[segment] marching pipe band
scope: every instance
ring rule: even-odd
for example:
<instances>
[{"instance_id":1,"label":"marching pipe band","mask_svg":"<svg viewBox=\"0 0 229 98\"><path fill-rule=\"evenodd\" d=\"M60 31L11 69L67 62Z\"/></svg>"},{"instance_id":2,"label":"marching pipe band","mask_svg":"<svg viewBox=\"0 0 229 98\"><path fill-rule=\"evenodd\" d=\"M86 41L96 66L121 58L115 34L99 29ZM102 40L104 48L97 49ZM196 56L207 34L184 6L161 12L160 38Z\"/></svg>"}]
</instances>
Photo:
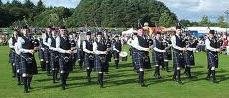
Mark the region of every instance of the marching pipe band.
<instances>
[{"instance_id":1,"label":"marching pipe band","mask_svg":"<svg viewBox=\"0 0 229 98\"><path fill-rule=\"evenodd\" d=\"M42 31L42 36L39 38L34 38L28 27L24 26L21 30L14 30L14 34L9 40L10 51L9 58L12 69L13 77L17 78L18 85L24 85L24 92L28 93L31 88L32 77L38 73L37 66L34 55L34 53L38 52L38 54L42 71L46 71L48 76L56 83L60 82L62 90L65 90L67 86L67 80L70 73L74 68L78 60L79 69L85 68L86 73L85 77L89 83L92 81L91 74L95 69L98 74L98 84L102 89L104 86L104 74L108 74L109 70L109 63L112 57L114 58L114 65L116 69L120 69L119 63L121 59L125 61L123 58L127 58L128 54L122 51L123 44L120 37L122 37L111 33L106 32L96 32L95 36L93 32L88 31L86 32L80 31L80 33L73 32L69 33L67 29L63 26L59 28L54 28L50 26L44 31ZM148 35L146 30L139 28L128 39L127 44L130 45L130 54L134 71L138 74L139 85L143 87L146 86L144 79L145 69L151 69L151 64L154 64L154 75L155 79L162 79L160 70L165 70L169 73L169 61L173 60L173 72L174 70L173 78L177 83L182 84L181 78L181 70L183 69L188 78L192 78L191 69L195 64L194 57L194 52L196 49L198 42L196 38L184 34L181 27L177 25L175 35L166 34L161 31L157 31L153 35ZM210 30L209 34L205 41L207 51L208 65L208 73L206 78L210 80L211 78L214 83L217 83L216 76L216 68L218 68L218 53L221 51L219 41L215 35L215 30ZM82 38L81 33L85 33L85 38ZM152 53L152 58L150 59L150 53Z\"/></svg>"}]
</instances>

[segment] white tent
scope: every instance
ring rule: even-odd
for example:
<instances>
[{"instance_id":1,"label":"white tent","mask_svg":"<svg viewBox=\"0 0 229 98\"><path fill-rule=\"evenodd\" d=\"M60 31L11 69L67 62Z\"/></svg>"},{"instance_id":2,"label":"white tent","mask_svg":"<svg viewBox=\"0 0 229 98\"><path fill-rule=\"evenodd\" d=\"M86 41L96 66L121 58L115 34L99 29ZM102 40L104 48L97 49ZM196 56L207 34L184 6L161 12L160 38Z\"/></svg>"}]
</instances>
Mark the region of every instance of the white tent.
<instances>
[{"instance_id":1,"label":"white tent","mask_svg":"<svg viewBox=\"0 0 229 98\"><path fill-rule=\"evenodd\" d=\"M220 27L210 27L208 28L208 27L187 27L186 30L190 30L190 31L197 31L198 33L208 33L209 31L211 29L211 30L215 30L216 32L226 32L226 28L220 28ZM209 29L209 28L211 28Z\"/></svg>"}]
</instances>

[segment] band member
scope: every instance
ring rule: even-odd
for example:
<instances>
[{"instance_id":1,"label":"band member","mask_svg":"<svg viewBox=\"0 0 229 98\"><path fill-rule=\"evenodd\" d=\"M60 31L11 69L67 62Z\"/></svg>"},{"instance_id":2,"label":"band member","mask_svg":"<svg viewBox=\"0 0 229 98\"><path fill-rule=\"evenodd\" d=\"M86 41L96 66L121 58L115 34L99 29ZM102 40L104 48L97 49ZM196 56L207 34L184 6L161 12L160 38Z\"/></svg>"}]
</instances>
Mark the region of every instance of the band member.
<instances>
[{"instance_id":1,"label":"band member","mask_svg":"<svg viewBox=\"0 0 229 98\"><path fill-rule=\"evenodd\" d=\"M20 54L21 54L18 47L18 42L16 42L14 47L15 53L15 60L16 74L18 85L21 85L23 81L22 80L22 76L21 63L21 59ZM18 39L18 37L21 37L21 33L20 35L19 31L17 31L18 33L17 34L17 38L15 39Z\"/></svg>"},{"instance_id":2,"label":"band member","mask_svg":"<svg viewBox=\"0 0 229 98\"><path fill-rule=\"evenodd\" d=\"M44 49L44 57L45 65L47 73L47 75L51 75L51 71L50 60L50 55L49 48L48 39L51 35L51 34L52 29L50 25L46 30L46 32L42 34L42 37Z\"/></svg>"},{"instance_id":3,"label":"band member","mask_svg":"<svg viewBox=\"0 0 229 98\"><path fill-rule=\"evenodd\" d=\"M40 64L42 71L45 71L46 69L45 64L46 66L44 59L44 46L42 37L39 38L39 44L40 42L38 54L40 60ZM43 31L42 34L45 34L45 31Z\"/></svg>"},{"instance_id":4,"label":"band member","mask_svg":"<svg viewBox=\"0 0 229 98\"><path fill-rule=\"evenodd\" d=\"M172 60L172 56L171 45L170 37L165 35L164 34L163 43L163 44L165 47L166 52L164 54L164 66L161 67L166 70L168 73L169 71L169 60Z\"/></svg>"},{"instance_id":5,"label":"band member","mask_svg":"<svg viewBox=\"0 0 229 98\"><path fill-rule=\"evenodd\" d=\"M139 82L141 86L145 86L144 79L144 58L145 52L148 52L149 50L149 45L147 41L148 40L143 37L143 31L141 27L138 31L138 35L134 37L131 43L131 45L133 48L133 55L134 59L133 57L135 68L136 68L139 75Z\"/></svg>"},{"instance_id":6,"label":"band member","mask_svg":"<svg viewBox=\"0 0 229 98\"><path fill-rule=\"evenodd\" d=\"M137 71L137 69L134 62L134 58L133 51L134 47L131 46L132 42L134 39L135 38L136 38L138 33L137 32L133 32L133 36L132 34L131 38L128 39L127 44L130 45L130 50L129 48L131 59L132 57L132 62L133 70L136 71Z\"/></svg>"},{"instance_id":7,"label":"band member","mask_svg":"<svg viewBox=\"0 0 229 98\"><path fill-rule=\"evenodd\" d=\"M74 69L73 68L71 57L71 54L73 54L73 51L71 49L71 43L69 39L69 36L68 36L66 28L63 26L61 27L60 28L60 37L59 35L56 39L56 46L57 50L59 53L59 57L60 73L61 85L63 90L65 90L67 84L66 83L68 77L70 72Z\"/></svg>"},{"instance_id":8,"label":"band member","mask_svg":"<svg viewBox=\"0 0 229 98\"><path fill-rule=\"evenodd\" d=\"M173 59L174 71L173 79L180 84L182 84L182 82L180 78L180 72L182 67L184 67L184 61L185 63L184 55L184 51L186 51L185 45L183 41L183 37L182 39L181 34L182 30L180 26L176 26L176 33L175 35L171 37L171 39L173 50L173 57L174 55Z\"/></svg>"},{"instance_id":9,"label":"band member","mask_svg":"<svg viewBox=\"0 0 229 98\"><path fill-rule=\"evenodd\" d=\"M165 46L163 44L163 40L161 36L161 32L157 32L156 35L155 40L154 38L154 43L153 47L155 54L155 64L156 62L155 69L155 74L154 75L156 79L160 79L161 78L160 71L160 66L161 68L164 64L164 54L166 51L165 50Z\"/></svg>"},{"instance_id":10,"label":"band member","mask_svg":"<svg viewBox=\"0 0 229 98\"><path fill-rule=\"evenodd\" d=\"M215 83L217 83L216 76L215 77L216 71L215 71L217 67L218 69L218 52L220 52L219 44L215 36L215 32L214 30L210 30L209 33L209 34L205 41L207 53L208 69L207 79L210 80L212 77L212 81Z\"/></svg>"},{"instance_id":11,"label":"band member","mask_svg":"<svg viewBox=\"0 0 229 98\"><path fill-rule=\"evenodd\" d=\"M84 53L82 47L82 40L80 35L79 34L77 44L78 50L77 55L78 53L78 62L81 69L82 69L84 60ZM80 31L80 33L83 33L83 31Z\"/></svg>"},{"instance_id":12,"label":"band member","mask_svg":"<svg viewBox=\"0 0 229 98\"><path fill-rule=\"evenodd\" d=\"M13 35L8 41L9 46L10 50L9 55L9 63L11 64L13 76L14 78L16 76L16 72L15 59L15 55L16 55L14 47L15 47L15 43L17 42L17 33L19 33L15 30Z\"/></svg>"},{"instance_id":13,"label":"band member","mask_svg":"<svg viewBox=\"0 0 229 98\"><path fill-rule=\"evenodd\" d=\"M83 50L85 54L84 59L85 64L86 68L88 82L91 82L91 74L92 70L94 67L94 61L93 46L93 41L91 37L91 32L87 32L86 35L86 40L83 41Z\"/></svg>"},{"instance_id":14,"label":"band member","mask_svg":"<svg viewBox=\"0 0 229 98\"><path fill-rule=\"evenodd\" d=\"M122 44L120 39L119 41L119 37L117 34L114 39L113 46L113 51L114 55L115 65L116 69L118 69L119 59L120 58L119 53L120 53L122 49Z\"/></svg>"},{"instance_id":15,"label":"band member","mask_svg":"<svg viewBox=\"0 0 229 98\"><path fill-rule=\"evenodd\" d=\"M102 34L102 32L98 32L97 34L97 38L95 42L93 44L93 51L95 54L95 66L98 71L98 82L100 85L100 87L103 87L104 83L103 82L104 72L105 72L108 65L108 61L106 56L107 56L108 51L107 50L107 45L105 39L103 39Z\"/></svg>"},{"instance_id":16,"label":"band member","mask_svg":"<svg viewBox=\"0 0 229 98\"><path fill-rule=\"evenodd\" d=\"M198 43L198 41L193 39L190 37L189 37L186 43L187 52L186 50L185 55L185 62L186 60L185 65L185 74L189 77L187 78L192 78L191 71L191 66L194 66L195 65L194 56L194 52L192 51L195 51Z\"/></svg>"},{"instance_id":17,"label":"band member","mask_svg":"<svg viewBox=\"0 0 229 98\"><path fill-rule=\"evenodd\" d=\"M50 61L51 66L51 70L53 79L53 83L56 83L58 73L59 69L59 53L57 52L56 43L56 39L58 35L56 31L57 30L52 30L51 32L52 36L48 38L49 49L51 54L50 53L51 58L50 56L51 60Z\"/></svg>"},{"instance_id":18,"label":"band member","mask_svg":"<svg viewBox=\"0 0 229 98\"><path fill-rule=\"evenodd\" d=\"M72 48L77 49L77 41L75 37L75 33L77 32L71 32L71 35L69 35L70 39L71 45ZM73 59L72 63L74 68L76 68L76 65L75 67L76 63L75 65L76 62L78 58L77 55L77 53L73 53L75 54L72 54L72 61Z\"/></svg>"},{"instance_id":19,"label":"band member","mask_svg":"<svg viewBox=\"0 0 229 98\"><path fill-rule=\"evenodd\" d=\"M23 33L23 36L22 37L18 37L18 48L21 54L22 72L23 81L24 87L24 92L27 93L29 92L29 89L31 89L31 84L32 78L34 74L37 74L37 67L35 61L36 63L34 55L35 51L36 53L36 48L34 48L34 44L33 41L29 35L30 35L30 31L29 31L28 27L24 26L21 32Z\"/></svg>"}]
</instances>

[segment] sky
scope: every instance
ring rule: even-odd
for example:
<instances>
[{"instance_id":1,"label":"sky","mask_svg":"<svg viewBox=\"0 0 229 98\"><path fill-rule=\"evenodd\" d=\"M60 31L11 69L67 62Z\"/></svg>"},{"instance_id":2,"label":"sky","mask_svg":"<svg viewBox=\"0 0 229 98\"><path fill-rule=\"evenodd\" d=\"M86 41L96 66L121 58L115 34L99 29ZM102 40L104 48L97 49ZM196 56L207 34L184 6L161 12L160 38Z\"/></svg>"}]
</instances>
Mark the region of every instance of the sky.
<instances>
[{"instance_id":1,"label":"sky","mask_svg":"<svg viewBox=\"0 0 229 98\"><path fill-rule=\"evenodd\" d=\"M179 19L187 19L193 21L197 21L201 20L201 17L205 16L205 15L209 17L212 21L216 21L218 16L225 16L224 12L227 10L229 10L229 0L158 0L164 2L165 5L173 12L177 15ZM62 6L72 8L74 8L79 4L80 0L43 0L44 4L48 6ZM36 3L40 0L31 0L32 2ZM2 0L3 2L10 1L12 0ZM23 2L25 0L19 0L19 1Z\"/></svg>"}]
</instances>

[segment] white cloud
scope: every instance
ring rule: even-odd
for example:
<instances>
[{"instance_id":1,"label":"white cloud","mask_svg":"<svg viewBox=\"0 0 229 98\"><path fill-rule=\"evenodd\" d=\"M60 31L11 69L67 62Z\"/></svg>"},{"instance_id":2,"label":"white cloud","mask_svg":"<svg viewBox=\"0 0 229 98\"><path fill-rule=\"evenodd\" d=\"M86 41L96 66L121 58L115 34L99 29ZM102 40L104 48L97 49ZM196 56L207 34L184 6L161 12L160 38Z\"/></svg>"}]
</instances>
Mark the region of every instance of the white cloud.
<instances>
[{"instance_id":1,"label":"white cloud","mask_svg":"<svg viewBox=\"0 0 229 98\"><path fill-rule=\"evenodd\" d=\"M206 15L210 17L213 20L215 20L217 16L222 15L224 15L224 11L228 9L229 9L229 0L158 0L163 2L174 12L175 12L180 19L184 19L199 20L202 16Z\"/></svg>"}]
</instances>

